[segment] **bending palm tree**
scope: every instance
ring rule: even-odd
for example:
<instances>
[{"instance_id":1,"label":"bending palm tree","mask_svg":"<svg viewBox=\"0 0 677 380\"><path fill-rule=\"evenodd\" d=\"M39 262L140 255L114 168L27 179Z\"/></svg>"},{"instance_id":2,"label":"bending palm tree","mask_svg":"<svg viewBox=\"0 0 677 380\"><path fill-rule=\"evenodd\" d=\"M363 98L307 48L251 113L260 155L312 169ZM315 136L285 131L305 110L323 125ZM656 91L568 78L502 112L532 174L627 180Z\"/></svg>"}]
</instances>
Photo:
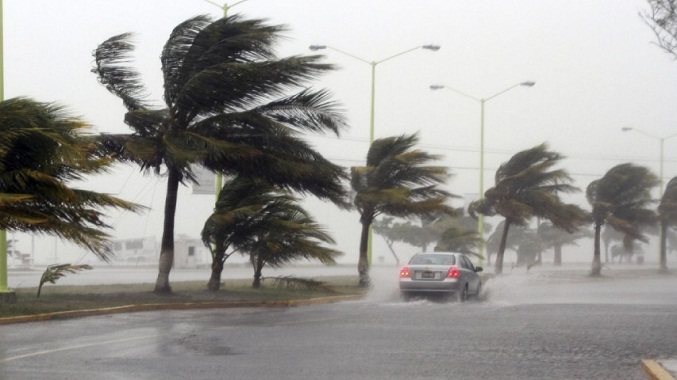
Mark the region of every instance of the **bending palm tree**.
<instances>
[{"instance_id":1,"label":"bending palm tree","mask_svg":"<svg viewBox=\"0 0 677 380\"><path fill-rule=\"evenodd\" d=\"M509 229L512 224L523 226L534 216L549 220L557 227L572 232L584 223L585 211L572 204L564 204L558 194L579 191L576 187L569 184L572 180L564 169L551 169L563 158L559 153L548 151L546 143L533 148L517 153L507 162L501 165L495 174L495 186L486 191L483 199L474 202L469 205L469 212L473 215L480 213L484 215L491 216L498 214L505 218L500 242L495 263L495 274L502 274L504 253Z\"/></svg>"},{"instance_id":2,"label":"bending palm tree","mask_svg":"<svg viewBox=\"0 0 677 380\"><path fill-rule=\"evenodd\" d=\"M100 147L95 137L85 134L88 125L82 121L67 115L59 105L38 102L25 98L13 98L0 103L0 228L4 229L53 235L69 240L91 251L103 260L107 260L112 253L107 234L101 229L110 228L99 208L110 207L138 212L143 207L105 194L69 187L70 182L85 180L87 176L104 173L112 162L110 157L100 154Z\"/></svg>"},{"instance_id":3,"label":"bending palm tree","mask_svg":"<svg viewBox=\"0 0 677 380\"><path fill-rule=\"evenodd\" d=\"M586 197L592 208L591 216L594 227L594 251L591 275L596 276L601 274L600 247L600 238L602 225L607 224L624 235L623 242L627 249L631 249L633 240L647 241L640 228L645 226L655 224L656 218L655 212L647 207L652 203L650 191L658 182L658 178L650 172L647 168L627 163L613 167L600 179L592 182L587 186Z\"/></svg>"},{"instance_id":4,"label":"bending palm tree","mask_svg":"<svg viewBox=\"0 0 677 380\"><path fill-rule=\"evenodd\" d=\"M240 247L240 251L249 252L251 262L254 268L254 280L252 285L255 289L261 286L262 270L265 265L276 267L295 261L316 259L325 264L336 264L335 258L340 256L342 252L323 246L322 244L335 244L333 238L301 207L295 203L296 199L286 199L282 197L269 204L262 212L265 221L261 223L254 233L251 242Z\"/></svg>"},{"instance_id":5,"label":"bending palm tree","mask_svg":"<svg viewBox=\"0 0 677 380\"><path fill-rule=\"evenodd\" d=\"M260 180L237 177L225 184L221 193L214 213L209 217L202 232L202 238L205 244L212 249L213 256L212 273L209 283L209 289L214 291L220 288L220 278L224 262L232 253L225 255L226 250L231 247L244 254L248 253L255 271L253 287L260 286L261 272L264 265L278 266L293 261L303 259L318 259L324 263L333 263L340 252L320 246L321 242L333 244L333 241L307 213L304 209L297 205L294 197Z\"/></svg>"},{"instance_id":6,"label":"bending palm tree","mask_svg":"<svg viewBox=\"0 0 677 380\"><path fill-rule=\"evenodd\" d=\"M431 217L444 213L455 216L457 210L445 204L453 195L437 187L449 177L447 168L427 165L430 161L437 160L438 156L412 149L418 140L418 135L413 135L376 139L370 147L365 166L351 168L351 185L356 194L354 203L360 213L361 231L358 268L360 286L366 287L370 284L367 251L370 227L376 217L382 214L403 218L418 217Z\"/></svg>"},{"instance_id":7,"label":"bending palm tree","mask_svg":"<svg viewBox=\"0 0 677 380\"><path fill-rule=\"evenodd\" d=\"M296 56L280 59L275 56L273 46L284 27L266 25L260 20L246 20L233 16L213 22L202 16L187 20L174 29L161 54L163 76L165 109L150 109L143 99L144 90L137 73L126 65L132 46L129 33L113 37L101 44L95 51L96 66L93 70L107 89L122 99L128 110L124 120L132 128L132 135L109 136L107 147L121 160L138 164L143 171L167 172L167 188L158 276L154 292L171 292L169 277L174 255L174 224L179 184L196 182L190 166L199 164L216 173L260 177L278 186L317 196L344 206L342 180L347 178L342 168L329 162L300 138L300 131L337 133L346 123L325 91L303 90L291 96L284 95L334 67L317 62L322 56Z\"/></svg>"}]
</instances>

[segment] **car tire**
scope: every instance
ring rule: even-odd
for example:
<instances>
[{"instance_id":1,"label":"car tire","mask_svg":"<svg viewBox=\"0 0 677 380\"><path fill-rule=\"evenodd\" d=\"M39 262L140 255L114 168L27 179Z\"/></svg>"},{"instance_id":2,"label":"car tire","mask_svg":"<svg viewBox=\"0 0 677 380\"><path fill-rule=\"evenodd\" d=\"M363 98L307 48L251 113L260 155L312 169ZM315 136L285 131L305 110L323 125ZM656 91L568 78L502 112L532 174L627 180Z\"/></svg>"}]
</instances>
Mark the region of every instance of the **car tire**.
<instances>
[{"instance_id":1,"label":"car tire","mask_svg":"<svg viewBox=\"0 0 677 380\"><path fill-rule=\"evenodd\" d=\"M411 300L412 296L407 292L401 292L400 295L400 299L404 302L409 302Z\"/></svg>"},{"instance_id":2,"label":"car tire","mask_svg":"<svg viewBox=\"0 0 677 380\"><path fill-rule=\"evenodd\" d=\"M468 286L466 283L461 289L461 290L456 293L456 301L458 302L462 302L466 301L467 297Z\"/></svg>"},{"instance_id":3,"label":"car tire","mask_svg":"<svg viewBox=\"0 0 677 380\"><path fill-rule=\"evenodd\" d=\"M473 297L475 300L479 300L480 299L480 295L482 287L482 283L480 282L477 288L476 292L473 296Z\"/></svg>"}]
</instances>

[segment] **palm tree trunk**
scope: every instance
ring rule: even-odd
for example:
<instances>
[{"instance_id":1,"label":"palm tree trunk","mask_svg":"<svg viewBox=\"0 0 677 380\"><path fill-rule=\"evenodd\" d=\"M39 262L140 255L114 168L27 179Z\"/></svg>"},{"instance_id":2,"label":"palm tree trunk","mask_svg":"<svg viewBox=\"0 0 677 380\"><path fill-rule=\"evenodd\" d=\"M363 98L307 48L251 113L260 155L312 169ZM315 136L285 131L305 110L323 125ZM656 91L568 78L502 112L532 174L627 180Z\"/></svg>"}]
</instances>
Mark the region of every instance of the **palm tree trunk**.
<instances>
[{"instance_id":1,"label":"palm tree trunk","mask_svg":"<svg viewBox=\"0 0 677 380\"><path fill-rule=\"evenodd\" d=\"M359 280L359 287L368 287L371 283L369 276L369 264L367 256L369 234L369 230L370 224L363 221L362 227L359 250L358 270Z\"/></svg>"},{"instance_id":2,"label":"palm tree trunk","mask_svg":"<svg viewBox=\"0 0 677 380\"><path fill-rule=\"evenodd\" d=\"M261 287L261 283L262 269L264 265L264 262L262 258L258 257L255 262L254 265L254 271L255 269L253 284L252 282L252 287L257 289Z\"/></svg>"},{"instance_id":3,"label":"palm tree trunk","mask_svg":"<svg viewBox=\"0 0 677 380\"><path fill-rule=\"evenodd\" d=\"M169 274L173 266L174 256L174 229L178 190L179 182L178 175L175 171L170 169L168 175L168 179L167 190L164 213L164 217L163 234L161 244L161 249L159 261L159 271L154 291L156 293L171 293L172 291L169 281Z\"/></svg>"},{"instance_id":4,"label":"palm tree trunk","mask_svg":"<svg viewBox=\"0 0 677 380\"><path fill-rule=\"evenodd\" d=\"M506 219L504 224L504 228L502 234L498 250L495 262L495 274L501 274L503 269L503 265L504 253L506 246L508 232L509 230L510 222Z\"/></svg>"},{"instance_id":5,"label":"palm tree trunk","mask_svg":"<svg viewBox=\"0 0 677 380\"><path fill-rule=\"evenodd\" d=\"M555 245L554 248L554 265L557 266L561 266L562 264L562 246L560 245Z\"/></svg>"},{"instance_id":6,"label":"palm tree trunk","mask_svg":"<svg viewBox=\"0 0 677 380\"><path fill-rule=\"evenodd\" d=\"M600 243L601 227L601 223L595 222L594 243L594 252L592 265L591 276L599 276L601 273L601 254Z\"/></svg>"},{"instance_id":7,"label":"palm tree trunk","mask_svg":"<svg viewBox=\"0 0 677 380\"><path fill-rule=\"evenodd\" d=\"M393 245L391 241L386 240L388 247L394 257L396 261L396 265L398 266L400 265L400 261L393 248Z\"/></svg>"},{"instance_id":8,"label":"palm tree trunk","mask_svg":"<svg viewBox=\"0 0 677 380\"><path fill-rule=\"evenodd\" d=\"M215 245L214 250L211 268L212 268L211 276L208 282L208 290L212 291L216 291L220 290L221 280L221 275L223 270L225 259L225 252L226 248L222 238L217 238Z\"/></svg>"},{"instance_id":9,"label":"palm tree trunk","mask_svg":"<svg viewBox=\"0 0 677 380\"><path fill-rule=\"evenodd\" d=\"M659 272L664 273L668 272L666 252L667 230L668 224L662 221L660 225L660 247Z\"/></svg>"}]
</instances>

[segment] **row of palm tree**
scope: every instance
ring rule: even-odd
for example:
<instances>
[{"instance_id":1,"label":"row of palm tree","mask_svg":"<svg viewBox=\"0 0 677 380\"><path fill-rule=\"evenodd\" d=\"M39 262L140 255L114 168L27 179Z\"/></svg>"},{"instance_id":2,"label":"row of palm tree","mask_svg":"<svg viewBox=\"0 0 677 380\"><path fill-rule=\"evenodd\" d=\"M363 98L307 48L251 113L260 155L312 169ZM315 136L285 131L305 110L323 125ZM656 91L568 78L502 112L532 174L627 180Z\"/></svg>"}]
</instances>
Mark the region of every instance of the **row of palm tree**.
<instances>
[{"instance_id":1,"label":"row of palm tree","mask_svg":"<svg viewBox=\"0 0 677 380\"><path fill-rule=\"evenodd\" d=\"M469 209L470 214L480 213L491 216L500 215L504 217L495 266L495 273L501 273L503 268L503 254L506 248L508 232L511 225L526 226L534 216L551 222L547 229L557 228L570 234L577 233L583 225L592 224L594 232L594 247L591 274L596 276L601 274L601 255L602 227L606 225L622 235L625 248L631 252L634 241L647 241L645 228L661 224L661 250L660 271L667 271L665 242L668 228L677 225L677 178L670 181L657 209L651 208L655 201L650 195L651 189L659 183L658 178L644 167L628 163L618 165L609 170L603 177L590 183L586 189L586 196L591 208L590 213L576 205L563 203L559 193L570 193L579 190L570 184L572 180L564 169L552 169L563 157L557 153L549 151L545 143L533 148L517 153L508 161L500 166L496 174L496 185L486 191L483 198L470 204ZM559 245L567 243L568 239L562 239ZM539 249L524 246L519 249Z\"/></svg>"},{"instance_id":2,"label":"row of palm tree","mask_svg":"<svg viewBox=\"0 0 677 380\"><path fill-rule=\"evenodd\" d=\"M111 37L94 50L94 72L101 83L122 101L127 110L124 119L132 133L74 137L74 131L85 125L73 118L63 116L59 108L22 99L4 104L15 109L0 110L2 126L11 132L3 136L1 176L5 176L1 211L15 216L3 218L4 228L48 232L77 241L105 258L110 254L105 234L93 227L107 227L94 207L108 206L138 211L141 207L109 196L83 191L56 192L70 189L63 183L99 173L115 161L138 165L143 172L168 177L156 293L171 292L169 278L174 256L174 226L179 186L197 182L192 168L199 164L214 173L230 178L201 234L214 253L210 290L218 289L224 261L235 251L248 254L255 269L255 286L259 283L263 265L277 265L301 257L313 257L330 264L339 253L323 245L333 241L299 204L291 193L310 194L342 208L355 207L360 215L361 230L358 269L360 286L370 285L367 251L370 227L379 216L418 218L429 224L460 212L448 204L454 195L440 188L450 176L448 167L431 165L441 157L416 149L417 134L388 137L372 142L364 165L351 168L350 172L324 158L303 139L303 133L339 133L347 126L344 115L326 90L312 90L306 86L319 75L335 68L320 62L320 55L277 58L273 47L286 28L233 16L214 21L199 15L178 25L171 34L160 56L164 78L164 108L151 108L139 74L128 64L134 47L130 33ZM549 221L554 227L572 233L591 221L596 227L593 274L599 274L599 228L606 223L624 233L626 244L645 239L639 226L656 221L648 191L657 181L647 169L630 164L620 165L589 185L587 195L593 211L589 213L575 205L562 202L559 195L577 191L567 171L554 167L564 158L543 144L516 154L497 169L495 185L469 207L470 214L500 215L505 218L495 264L500 274L510 226L524 226L533 216ZM658 209L665 226L675 222L675 204L667 201ZM449 249L460 246L452 230L441 243ZM12 165L28 165L27 171L18 172ZM45 189L38 198L29 188ZM674 181L669 182L670 194L676 193ZM35 176L45 170L49 177ZM350 181L351 194L343 182ZM5 118L15 113L16 119Z\"/></svg>"},{"instance_id":3,"label":"row of palm tree","mask_svg":"<svg viewBox=\"0 0 677 380\"><path fill-rule=\"evenodd\" d=\"M94 52L94 73L107 90L120 98L127 111L123 119L132 133L102 135L72 141L80 149L77 168L66 168L64 180L78 179L87 174L94 174L114 161L135 164L145 173L167 176L167 183L162 240L155 293L171 292L169 278L174 256L174 224L179 186L196 183L193 167L200 165L215 173L233 178L227 185L203 231L203 239L213 250L214 262L210 287L217 290L228 246L249 254L258 280L263 264L276 265L299 256L317 258L330 264L339 252L320 245L333 241L296 202L290 192L313 195L343 208L351 207L344 182L350 178L355 196L354 205L360 212L363 229L360 246L360 285L370 284L366 253L368 230L377 215L433 217L441 213L453 214L458 212L445 204L451 195L437 187L448 178L448 168L426 165L439 157L412 148L418 140L416 134L376 140L369 149L366 166L352 168L352 175L326 159L303 140L302 132L339 134L346 125L344 115L325 90L312 90L304 86L320 74L335 69L332 65L320 63L319 55L278 58L273 49L285 27L267 25L263 20L246 20L236 15L212 22L208 17L198 16L181 23L173 31L160 56L164 78L164 108L155 109L150 106L140 76L129 64L134 46L131 34L121 34L104 41ZM29 222L49 232L77 240L106 259L110 253L105 234L93 228L82 231L76 227L87 222L106 228L99 215L82 205L74 211L82 214L70 215L63 199L44 203L50 207L39 211L33 198L5 186L2 205L14 215L23 210L35 219L5 218L6 228L26 230ZM139 210L138 206L104 195L87 194L86 200L68 201ZM24 150L36 162L40 162L39 153L59 154L45 159L75 161L75 152L43 149L35 138L33 148ZM76 223L55 226L59 216L64 214ZM260 197L255 208L246 205L256 194ZM14 177L19 187L26 185L24 177ZM36 215L52 218L52 224L37 219ZM239 223L228 225L228 218L234 215ZM18 134L17 128L6 122L5 127ZM17 155L8 157L8 166L18 159ZM245 213L232 207L250 207ZM39 121L40 126L50 130L45 121ZM4 174L14 175L10 167ZM281 244L272 248L271 240Z\"/></svg>"},{"instance_id":4,"label":"row of palm tree","mask_svg":"<svg viewBox=\"0 0 677 380\"><path fill-rule=\"evenodd\" d=\"M607 245L613 234L620 236L626 251L632 252L634 241L647 241L646 229L660 223L661 250L660 271L666 271L666 241L669 226L677 225L677 179L670 181L657 209L652 209L651 189L659 183L658 178L646 168L628 163L615 166L601 178L590 183L585 192L591 208L589 212L576 205L564 203L559 196L563 193L571 193L580 190L571 185L572 179L564 169L554 167L564 158L560 154L549 150L547 143L519 152L499 167L496 173L494 186L486 191L483 198L470 204L468 210L471 215L479 213L489 216L501 215L504 219L490 238L488 246L496 250L495 273L502 273L504 252L508 248L516 249L518 253L518 264L532 265L537 255L549 246L555 249L555 264L560 266L562 246L572 244L589 233L581 227L592 224L594 241L593 259L591 275L601 274L601 241ZM447 250L468 250L472 227L438 222L437 226L445 227L436 233L437 248ZM534 217L544 220L535 231L526 227ZM520 227L517 234L509 234L512 226ZM603 225L606 235L602 236Z\"/></svg>"}]
</instances>

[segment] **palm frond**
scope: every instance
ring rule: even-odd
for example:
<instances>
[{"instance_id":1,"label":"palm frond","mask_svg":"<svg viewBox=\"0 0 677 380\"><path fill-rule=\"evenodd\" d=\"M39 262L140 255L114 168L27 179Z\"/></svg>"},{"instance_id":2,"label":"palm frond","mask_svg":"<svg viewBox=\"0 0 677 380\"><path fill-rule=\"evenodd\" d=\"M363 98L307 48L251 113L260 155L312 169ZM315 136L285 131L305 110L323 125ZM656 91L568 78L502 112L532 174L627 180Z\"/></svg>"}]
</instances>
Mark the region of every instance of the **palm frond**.
<instances>
[{"instance_id":1,"label":"palm frond","mask_svg":"<svg viewBox=\"0 0 677 380\"><path fill-rule=\"evenodd\" d=\"M130 55L134 49L134 45L131 41L133 35L130 33L126 33L114 36L101 43L93 53L95 66L92 70L97 76L100 83L104 85L110 92L117 96L123 101L123 105L130 111L147 108L143 99L146 93L145 87L141 83L140 78L140 74L128 65L131 60Z\"/></svg>"}]
</instances>

